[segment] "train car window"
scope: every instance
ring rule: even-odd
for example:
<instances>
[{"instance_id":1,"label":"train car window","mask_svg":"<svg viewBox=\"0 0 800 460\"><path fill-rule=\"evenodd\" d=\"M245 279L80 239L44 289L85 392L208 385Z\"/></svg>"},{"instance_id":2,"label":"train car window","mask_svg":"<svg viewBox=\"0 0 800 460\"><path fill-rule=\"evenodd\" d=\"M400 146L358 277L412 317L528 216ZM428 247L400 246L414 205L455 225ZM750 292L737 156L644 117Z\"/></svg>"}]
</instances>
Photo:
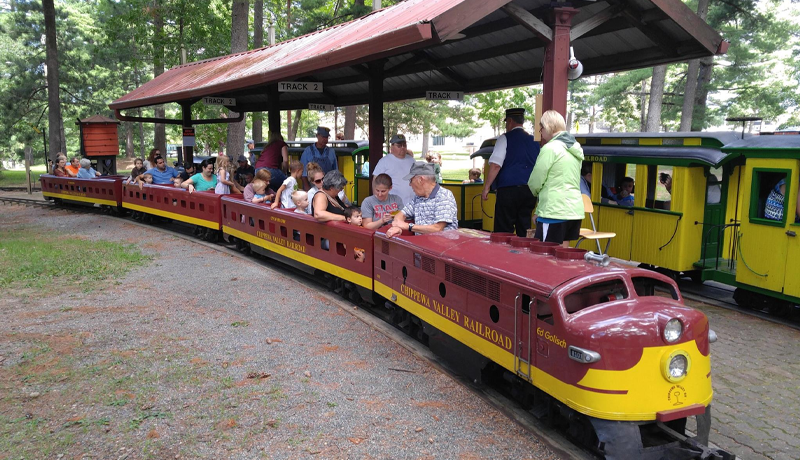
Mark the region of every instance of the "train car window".
<instances>
[{"instance_id":1,"label":"train car window","mask_svg":"<svg viewBox=\"0 0 800 460\"><path fill-rule=\"evenodd\" d=\"M530 296L526 294L522 294L521 299L521 309L524 314L529 314L530 312L531 297Z\"/></svg>"},{"instance_id":2,"label":"train car window","mask_svg":"<svg viewBox=\"0 0 800 460\"><path fill-rule=\"evenodd\" d=\"M231 219L232 221L236 221L237 219L237 215L235 211L232 211L231 214Z\"/></svg>"},{"instance_id":3,"label":"train car window","mask_svg":"<svg viewBox=\"0 0 800 460\"><path fill-rule=\"evenodd\" d=\"M621 279L609 281L590 285L568 295L564 299L564 305L565 309L568 314L573 314L585 308L607 302L625 299L629 297L627 287Z\"/></svg>"},{"instance_id":4,"label":"train car window","mask_svg":"<svg viewBox=\"0 0 800 460\"><path fill-rule=\"evenodd\" d=\"M190 202L189 204L190 210L195 210L195 202Z\"/></svg>"},{"instance_id":5,"label":"train car window","mask_svg":"<svg viewBox=\"0 0 800 460\"><path fill-rule=\"evenodd\" d=\"M259 224L259 230L265 230L265 224L264 220L260 219L258 220Z\"/></svg>"},{"instance_id":6,"label":"train car window","mask_svg":"<svg viewBox=\"0 0 800 460\"><path fill-rule=\"evenodd\" d=\"M766 169L754 169L751 187L750 218L751 222L769 225L785 225L788 203L785 197L787 187L786 184L790 182L790 171L786 170Z\"/></svg>"},{"instance_id":7,"label":"train car window","mask_svg":"<svg viewBox=\"0 0 800 460\"><path fill-rule=\"evenodd\" d=\"M646 277L633 277L632 280L637 296L655 296L670 297L674 300L678 300L678 294L674 287L668 283L657 279Z\"/></svg>"},{"instance_id":8,"label":"train car window","mask_svg":"<svg viewBox=\"0 0 800 460\"><path fill-rule=\"evenodd\" d=\"M605 163L603 170L602 184L603 188L601 202L613 201L618 202L622 199L618 196L622 190L622 186L625 178L628 177L632 179L635 178L637 165L633 164L611 163ZM629 205L632 205L632 199L628 199Z\"/></svg>"},{"instance_id":9,"label":"train car window","mask_svg":"<svg viewBox=\"0 0 800 460\"><path fill-rule=\"evenodd\" d=\"M320 248L323 250L328 251L329 251L329 248L330 244L328 239L324 238L320 238L321 242Z\"/></svg>"},{"instance_id":10,"label":"train car window","mask_svg":"<svg viewBox=\"0 0 800 460\"><path fill-rule=\"evenodd\" d=\"M536 302L536 311L537 319L551 325L554 325L554 321L551 306L547 303L541 300L537 299Z\"/></svg>"},{"instance_id":11,"label":"train car window","mask_svg":"<svg viewBox=\"0 0 800 460\"><path fill-rule=\"evenodd\" d=\"M255 227L255 220L251 217L249 217L249 223L250 227ZM299 241L299 232L298 234L298 238L295 240Z\"/></svg>"},{"instance_id":12,"label":"train car window","mask_svg":"<svg viewBox=\"0 0 800 460\"><path fill-rule=\"evenodd\" d=\"M199 210L200 212L204 212L205 210L205 205L203 203L199 203Z\"/></svg>"},{"instance_id":13,"label":"train car window","mask_svg":"<svg viewBox=\"0 0 800 460\"><path fill-rule=\"evenodd\" d=\"M297 230L293 230L293 240L298 242L301 241L301 235L300 231ZM251 219L252 221L252 218Z\"/></svg>"},{"instance_id":14,"label":"train car window","mask_svg":"<svg viewBox=\"0 0 800 460\"><path fill-rule=\"evenodd\" d=\"M283 226L281 226L280 229L280 235L284 238L286 238L288 234L288 232L287 227Z\"/></svg>"},{"instance_id":15,"label":"train car window","mask_svg":"<svg viewBox=\"0 0 800 460\"><path fill-rule=\"evenodd\" d=\"M346 247L343 243L339 242L337 242L336 245L336 253L341 256L345 256L346 254Z\"/></svg>"},{"instance_id":16,"label":"train car window","mask_svg":"<svg viewBox=\"0 0 800 460\"><path fill-rule=\"evenodd\" d=\"M313 247L315 243L314 239L315 241L314 235L310 234L306 234L306 244Z\"/></svg>"},{"instance_id":17,"label":"train car window","mask_svg":"<svg viewBox=\"0 0 800 460\"><path fill-rule=\"evenodd\" d=\"M671 197L673 170L673 166L663 166L649 165L647 178L647 196L645 202L645 207L652 209L656 209L671 210Z\"/></svg>"},{"instance_id":18,"label":"train car window","mask_svg":"<svg viewBox=\"0 0 800 460\"><path fill-rule=\"evenodd\" d=\"M721 187L723 175L723 171L722 168L711 168L707 180L707 185L706 204L716 204L720 203L722 195Z\"/></svg>"},{"instance_id":19,"label":"train car window","mask_svg":"<svg viewBox=\"0 0 800 460\"><path fill-rule=\"evenodd\" d=\"M276 230L275 229L275 224L271 222L269 224L269 232L274 234Z\"/></svg>"}]
</instances>

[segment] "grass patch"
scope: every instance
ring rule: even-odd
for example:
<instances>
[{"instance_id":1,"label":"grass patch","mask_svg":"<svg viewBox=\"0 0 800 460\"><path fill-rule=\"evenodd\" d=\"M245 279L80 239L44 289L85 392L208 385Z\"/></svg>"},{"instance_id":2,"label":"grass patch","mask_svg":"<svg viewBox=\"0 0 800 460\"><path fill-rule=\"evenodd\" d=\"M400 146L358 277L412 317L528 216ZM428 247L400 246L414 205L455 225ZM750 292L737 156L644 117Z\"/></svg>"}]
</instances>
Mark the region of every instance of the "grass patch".
<instances>
[{"instance_id":1,"label":"grass patch","mask_svg":"<svg viewBox=\"0 0 800 460\"><path fill-rule=\"evenodd\" d=\"M40 293L45 293L57 285L59 293L83 286L91 286L98 281L122 277L132 266L135 261L139 266L142 260L150 260L133 245L127 245L106 241L88 241L77 238L65 237L52 233L30 228L19 228L7 231L0 241L0 288L13 293L16 288L32 289Z\"/></svg>"},{"instance_id":2,"label":"grass patch","mask_svg":"<svg viewBox=\"0 0 800 460\"><path fill-rule=\"evenodd\" d=\"M17 187L26 185L26 174L24 169L20 169L8 170L4 169L0 171L0 187ZM46 169L44 165L31 166L31 180L34 185L38 182L40 175L45 173Z\"/></svg>"}]
</instances>

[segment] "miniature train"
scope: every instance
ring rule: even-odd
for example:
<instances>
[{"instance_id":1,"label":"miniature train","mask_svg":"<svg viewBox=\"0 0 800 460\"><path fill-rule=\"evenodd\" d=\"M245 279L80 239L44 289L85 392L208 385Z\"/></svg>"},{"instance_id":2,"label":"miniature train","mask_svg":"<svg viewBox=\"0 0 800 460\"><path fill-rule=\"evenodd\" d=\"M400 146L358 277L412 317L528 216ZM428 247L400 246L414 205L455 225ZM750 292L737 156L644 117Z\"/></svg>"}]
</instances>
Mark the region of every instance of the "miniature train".
<instances>
[{"instance_id":1,"label":"miniature train","mask_svg":"<svg viewBox=\"0 0 800 460\"><path fill-rule=\"evenodd\" d=\"M136 218L158 216L190 224L207 240L225 239L244 251L255 251L324 277L345 297L389 309L396 326L425 340L435 352L445 352L460 362L462 370L476 380L506 380L514 393L531 405L535 413L563 426L569 433L609 458L662 458L668 451L689 458L733 458L730 454L706 447L710 428L712 398L710 344L716 338L704 314L685 306L674 280L650 270L605 265L583 249L560 247L510 235L467 229L415 236L408 234L389 239L382 233L338 222L318 223L313 217L246 201L235 195L224 196L158 185L128 186L121 177L82 180L45 175L40 178L45 198L66 202L95 203L118 213L133 212ZM694 416L698 422L696 437L685 437L686 420Z\"/></svg>"}]
</instances>

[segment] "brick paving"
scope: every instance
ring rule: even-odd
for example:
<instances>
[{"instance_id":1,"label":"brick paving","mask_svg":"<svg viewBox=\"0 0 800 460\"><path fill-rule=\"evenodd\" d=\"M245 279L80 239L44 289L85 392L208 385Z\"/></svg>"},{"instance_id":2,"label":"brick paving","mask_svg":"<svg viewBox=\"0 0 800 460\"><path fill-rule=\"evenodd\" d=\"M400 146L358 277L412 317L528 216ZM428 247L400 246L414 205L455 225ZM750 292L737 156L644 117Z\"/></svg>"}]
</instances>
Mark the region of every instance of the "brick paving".
<instances>
[{"instance_id":1,"label":"brick paving","mask_svg":"<svg viewBox=\"0 0 800 460\"><path fill-rule=\"evenodd\" d=\"M712 373L714 396L712 407L713 421L710 441L736 454L738 458L750 460L779 459L800 459L800 349L800 331L737 312L688 300L687 304L704 311L709 318L712 329L717 333L719 340L712 345Z\"/></svg>"}]
</instances>

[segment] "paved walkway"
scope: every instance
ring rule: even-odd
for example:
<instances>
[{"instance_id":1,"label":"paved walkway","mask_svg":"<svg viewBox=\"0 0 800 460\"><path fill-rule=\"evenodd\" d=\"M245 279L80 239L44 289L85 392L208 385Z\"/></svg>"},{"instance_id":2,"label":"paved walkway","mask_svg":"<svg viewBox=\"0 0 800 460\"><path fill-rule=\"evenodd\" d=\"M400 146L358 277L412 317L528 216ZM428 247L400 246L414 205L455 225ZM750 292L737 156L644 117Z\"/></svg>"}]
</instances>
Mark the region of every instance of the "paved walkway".
<instances>
[{"instance_id":1,"label":"paved walkway","mask_svg":"<svg viewBox=\"0 0 800 460\"><path fill-rule=\"evenodd\" d=\"M711 441L746 460L782 459L800 460L800 331L733 311L689 301L688 304L705 312L709 318L711 327L720 339L712 345L712 377L714 393Z\"/></svg>"}]
</instances>

